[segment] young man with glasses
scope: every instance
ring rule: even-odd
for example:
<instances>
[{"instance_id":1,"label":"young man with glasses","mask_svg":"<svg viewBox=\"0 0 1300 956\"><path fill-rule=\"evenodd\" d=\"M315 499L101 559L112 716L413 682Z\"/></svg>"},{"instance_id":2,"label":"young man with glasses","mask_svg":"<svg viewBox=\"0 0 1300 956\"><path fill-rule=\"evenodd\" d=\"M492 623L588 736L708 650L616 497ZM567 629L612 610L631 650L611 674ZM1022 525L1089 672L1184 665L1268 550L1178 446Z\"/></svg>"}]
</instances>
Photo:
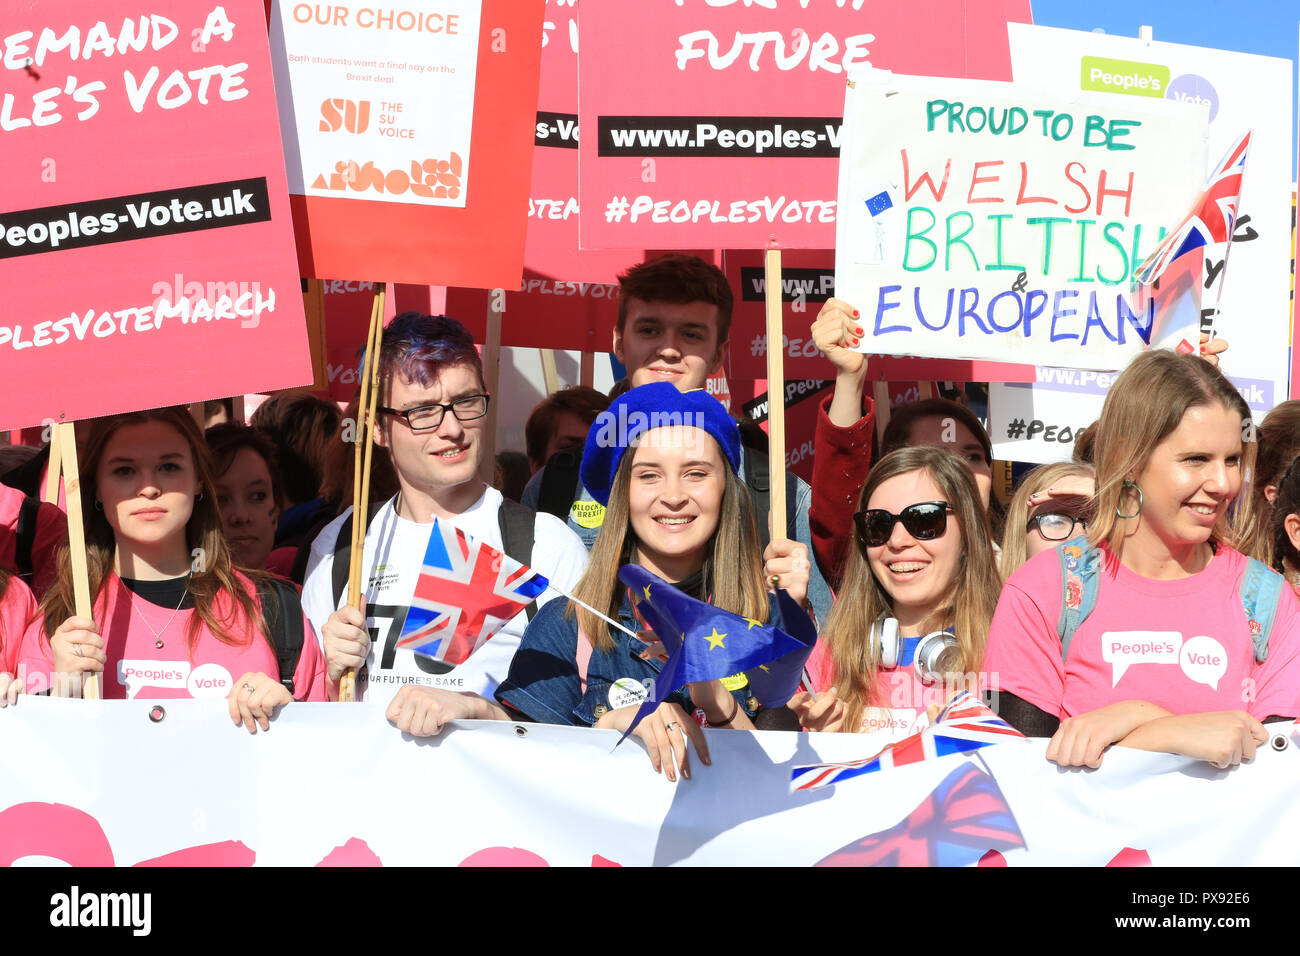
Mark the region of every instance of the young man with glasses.
<instances>
[{"instance_id":1,"label":"young man with glasses","mask_svg":"<svg viewBox=\"0 0 1300 956\"><path fill-rule=\"evenodd\" d=\"M384 330L380 353L377 444L388 450L399 482L400 492L368 518L363 564L364 615L344 604L351 509L327 526L313 544L303 592L303 606L321 638L331 681L350 668L358 668L357 699L389 700L389 717L400 729L421 735L436 733L447 720L488 716L483 709L506 672L531 614L523 610L464 663L454 668L396 648L435 517L542 572L559 588L570 591L586 567L587 553L579 538L554 516L535 513L507 501L479 477L483 427L490 397L485 391L480 360L469 332L456 320L405 312ZM550 589L537 600L540 605L557 594Z\"/></svg>"}]
</instances>

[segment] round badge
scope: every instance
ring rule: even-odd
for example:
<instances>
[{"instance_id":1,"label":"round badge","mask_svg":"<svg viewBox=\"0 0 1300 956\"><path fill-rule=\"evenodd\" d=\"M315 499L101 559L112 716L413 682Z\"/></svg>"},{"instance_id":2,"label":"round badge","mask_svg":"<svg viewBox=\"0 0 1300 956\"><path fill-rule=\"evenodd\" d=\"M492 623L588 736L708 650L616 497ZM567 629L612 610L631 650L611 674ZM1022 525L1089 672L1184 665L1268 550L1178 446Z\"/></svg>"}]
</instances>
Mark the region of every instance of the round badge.
<instances>
[{"instance_id":1,"label":"round badge","mask_svg":"<svg viewBox=\"0 0 1300 956\"><path fill-rule=\"evenodd\" d=\"M648 690L643 684L632 678L620 678L612 683L609 689L608 698L611 709L616 709L633 705L638 705L646 700L648 696Z\"/></svg>"},{"instance_id":2,"label":"round badge","mask_svg":"<svg viewBox=\"0 0 1300 956\"><path fill-rule=\"evenodd\" d=\"M595 501L580 500L573 503L571 510L571 516L575 523L585 529L593 529L601 527L605 516L606 508Z\"/></svg>"}]
</instances>

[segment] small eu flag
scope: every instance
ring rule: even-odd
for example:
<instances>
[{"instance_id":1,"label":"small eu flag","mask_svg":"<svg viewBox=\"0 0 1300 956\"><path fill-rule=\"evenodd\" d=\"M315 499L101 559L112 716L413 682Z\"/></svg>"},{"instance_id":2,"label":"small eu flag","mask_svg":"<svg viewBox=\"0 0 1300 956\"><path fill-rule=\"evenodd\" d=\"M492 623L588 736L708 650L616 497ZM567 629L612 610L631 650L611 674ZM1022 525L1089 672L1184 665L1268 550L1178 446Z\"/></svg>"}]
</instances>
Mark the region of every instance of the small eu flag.
<instances>
[{"instance_id":1,"label":"small eu flag","mask_svg":"<svg viewBox=\"0 0 1300 956\"><path fill-rule=\"evenodd\" d=\"M893 206L892 201L887 191L882 191L864 201L869 212L873 217L881 214Z\"/></svg>"}]
</instances>

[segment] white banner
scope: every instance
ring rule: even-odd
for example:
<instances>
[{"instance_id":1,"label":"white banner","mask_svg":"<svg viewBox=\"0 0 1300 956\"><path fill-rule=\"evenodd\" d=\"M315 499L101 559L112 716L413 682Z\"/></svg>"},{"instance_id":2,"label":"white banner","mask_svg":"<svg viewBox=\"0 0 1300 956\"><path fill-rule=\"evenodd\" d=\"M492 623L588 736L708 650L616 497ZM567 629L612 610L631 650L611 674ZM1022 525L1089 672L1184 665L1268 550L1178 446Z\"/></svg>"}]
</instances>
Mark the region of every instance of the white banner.
<instances>
[{"instance_id":1,"label":"white banner","mask_svg":"<svg viewBox=\"0 0 1300 956\"><path fill-rule=\"evenodd\" d=\"M1028 84L856 74L846 93L837 226L836 295L860 309L867 332L862 350L885 354L1007 361L1083 369L1119 369L1146 344L1186 337L1180 330L1152 328L1152 315L1128 307L1131 270L1185 214L1205 177L1205 108L1166 101L1090 93L1044 94Z\"/></svg>"},{"instance_id":2,"label":"white banner","mask_svg":"<svg viewBox=\"0 0 1300 956\"><path fill-rule=\"evenodd\" d=\"M253 736L232 727L222 702L166 701L160 721L150 718L158 703L64 701L35 697L0 713L0 864L133 865L148 861L203 865L457 865L592 865L902 863L1100 865L1295 864L1300 861L1300 750L1293 741L1278 753L1266 745L1252 764L1224 772L1189 759L1112 748L1100 771L1063 771L1043 759L1044 741L1011 741L982 750L846 780L825 790L790 794L790 771L797 765L868 757L880 744L860 735L708 732L712 766L695 764L692 779L673 785L655 773L634 739L615 750L616 732L471 721L429 741L405 738L371 705L290 704L267 732ZM1276 738L1288 742L1292 725L1273 725Z\"/></svg>"}]
</instances>

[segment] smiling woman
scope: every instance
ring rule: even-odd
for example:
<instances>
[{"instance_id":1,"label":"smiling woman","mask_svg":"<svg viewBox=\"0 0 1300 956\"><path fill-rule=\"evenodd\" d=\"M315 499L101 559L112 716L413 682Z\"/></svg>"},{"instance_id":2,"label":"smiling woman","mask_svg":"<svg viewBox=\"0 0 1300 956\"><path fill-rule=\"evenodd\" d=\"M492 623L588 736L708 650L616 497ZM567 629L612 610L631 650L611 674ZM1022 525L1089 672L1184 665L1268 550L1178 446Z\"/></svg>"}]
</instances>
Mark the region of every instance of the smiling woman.
<instances>
[{"instance_id":1,"label":"smiling woman","mask_svg":"<svg viewBox=\"0 0 1300 956\"><path fill-rule=\"evenodd\" d=\"M1110 744L1195 756L1222 768L1250 759L1267 734L1259 721L1300 715L1300 603L1267 566L1232 549L1228 512L1254 459L1250 412L1234 386L1207 361L1166 351L1150 351L1137 357L1111 387L1096 430L1097 512L1085 546L1075 544L1034 556L1007 580L990 633L987 667L1000 678L1002 716L1027 734L1053 737L1046 755L1062 765L1098 765Z\"/></svg>"},{"instance_id":2,"label":"smiling woman","mask_svg":"<svg viewBox=\"0 0 1300 956\"><path fill-rule=\"evenodd\" d=\"M232 720L251 731L267 728L276 708L293 699L325 699L324 663L309 629L294 656L272 638L290 634L303 613L293 590L234 570L224 536L206 449L193 419L182 409L160 409L96 420L85 443L81 466L85 535L94 619L76 617L70 554L61 554L59 577L42 604L43 621L33 625L24 637L21 667L35 690L51 689L58 696L80 696L85 675L101 672L104 698L218 698L226 700Z\"/></svg>"}]
</instances>

